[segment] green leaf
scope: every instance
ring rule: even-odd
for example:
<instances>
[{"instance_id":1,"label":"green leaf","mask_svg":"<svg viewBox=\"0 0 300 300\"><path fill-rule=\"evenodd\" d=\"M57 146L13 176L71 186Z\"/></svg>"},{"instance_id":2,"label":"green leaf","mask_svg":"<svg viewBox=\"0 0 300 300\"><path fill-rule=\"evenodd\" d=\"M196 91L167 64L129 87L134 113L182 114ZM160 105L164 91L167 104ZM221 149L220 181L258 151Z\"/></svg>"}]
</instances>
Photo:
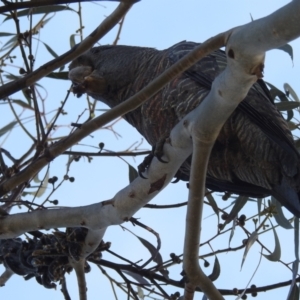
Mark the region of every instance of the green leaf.
<instances>
[{"instance_id":1,"label":"green leaf","mask_svg":"<svg viewBox=\"0 0 300 300\"><path fill-rule=\"evenodd\" d=\"M287 300L298 300L299 298L299 290L296 284L296 279L298 272L298 270L299 260L296 259L293 263L292 268L293 274L292 281L289 292Z\"/></svg>"},{"instance_id":2,"label":"green leaf","mask_svg":"<svg viewBox=\"0 0 300 300\"><path fill-rule=\"evenodd\" d=\"M235 203L230 212L227 219L226 220L224 225L229 223L230 222L237 216L240 211L244 206L247 202L249 198L250 197L243 196L239 196L235 201Z\"/></svg>"},{"instance_id":3,"label":"green leaf","mask_svg":"<svg viewBox=\"0 0 300 300\"><path fill-rule=\"evenodd\" d=\"M291 58L292 62L293 60L293 49L289 44L285 44L287 45L284 45L280 47L276 48L279 50L281 50L289 54Z\"/></svg>"},{"instance_id":4,"label":"green leaf","mask_svg":"<svg viewBox=\"0 0 300 300\"><path fill-rule=\"evenodd\" d=\"M58 56L54 50L48 45L46 43L42 42L48 51L54 58L58 57Z\"/></svg>"},{"instance_id":5,"label":"green leaf","mask_svg":"<svg viewBox=\"0 0 300 300\"><path fill-rule=\"evenodd\" d=\"M236 222L233 222L232 227L230 233L229 239L229 243L228 245L230 248L230 244L235 232L236 224Z\"/></svg>"},{"instance_id":6,"label":"green leaf","mask_svg":"<svg viewBox=\"0 0 300 300\"><path fill-rule=\"evenodd\" d=\"M21 100L12 100L12 102L24 108L34 110L34 108L30 106L30 105L25 102Z\"/></svg>"},{"instance_id":7,"label":"green leaf","mask_svg":"<svg viewBox=\"0 0 300 300\"><path fill-rule=\"evenodd\" d=\"M0 32L0 37L9 36L16 35L13 33Z\"/></svg>"},{"instance_id":8,"label":"green leaf","mask_svg":"<svg viewBox=\"0 0 300 300\"><path fill-rule=\"evenodd\" d=\"M67 71L63 72L53 72L47 75L46 77L54 79L67 80L69 80L68 75L69 72L65 72Z\"/></svg>"},{"instance_id":9,"label":"green leaf","mask_svg":"<svg viewBox=\"0 0 300 300\"><path fill-rule=\"evenodd\" d=\"M219 210L215 200L214 199L214 198L211 193L209 193L206 189L206 197L211 206L213 210L216 214L219 220Z\"/></svg>"},{"instance_id":10,"label":"green leaf","mask_svg":"<svg viewBox=\"0 0 300 300\"><path fill-rule=\"evenodd\" d=\"M72 34L70 37L70 48L72 48L76 45L75 38L76 34Z\"/></svg>"},{"instance_id":11,"label":"green leaf","mask_svg":"<svg viewBox=\"0 0 300 300\"><path fill-rule=\"evenodd\" d=\"M3 51L9 48L11 48L18 44L17 35L14 35L13 37L6 42L0 50L1 51Z\"/></svg>"},{"instance_id":12,"label":"green leaf","mask_svg":"<svg viewBox=\"0 0 300 300\"><path fill-rule=\"evenodd\" d=\"M295 101L283 101L285 102L281 102L275 103L275 105L279 111L286 111L294 109L299 107L300 105L300 103Z\"/></svg>"},{"instance_id":13,"label":"green leaf","mask_svg":"<svg viewBox=\"0 0 300 300\"><path fill-rule=\"evenodd\" d=\"M295 123L291 121L288 121L288 126L290 130L291 131L292 131L296 129L298 129L298 124Z\"/></svg>"},{"instance_id":14,"label":"green leaf","mask_svg":"<svg viewBox=\"0 0 300 300\"><path fill-rule=\"evenodd\" d=\"M141 286L137 286L137 294L140 300L141 299L145 299L145 295L143 290Z\"/></svg>"},{"instance_id":15,"label":"green leaf","mask_svg":"<svg viewBox=\"0 0 300 300\"><path fill-rule=\"evenodd\" d=\"M29 106L31 106L31 99L29 93L28 94L29 89L27 88L23 89L22 88L22 92L27 101Z\"/></svg>"},{"instance_id":16,"label":"green leaf","mask_svg":"<svg viewBox=\"0 0 300 300\"><path fill-rule=\"evenodd\" d=\"M39 183L40 183L40 185L38 189L36 191L30 192L27 191L27 193L32 195L36 197L40 197L46 192L49 182L48 183L49 176L49 172L47 169L47 172L45 176L42 181L39 179L38 174L33 178L34 182Z\"/></svg>"},{"instance_id":17,"label":"green leaf","mask_svg":"<svg viewBox=\"0 0 300 300\"><path fill-rule=\"evenodd\" d=\"M138 283L143 284L141 285L151 286L151 285L145 278L138 274L130 271L128 270L122 270L122 272L130 276L135 279Z\"/></svg>"},{"instance_id":18,"label":"green leaf","mask_svg":"<svg viewBox=\"0 0 300 300\"><path fill-rule=\"evenodd\" d=\"M294 222L294 238L295 254L296 260L299 260L299 218L295 217Z\"/></svg>"},{"instance_id":19,"label":"green leaf","mask_svg":"<svg viewBox=\"0 0 300 300\"><path fill-rule=\"evenodd\" d=\"M27 16L30 14L42 14L53 13L63 11L72 11L76 12L75 10L67 6L61 5L51 5L53 6L48 6L38 7L27 9L21 10L17 12L17 17L20 17ZM7 16L4 20L3 22L12 19L12 16Z\"/></svg>"},{"instance_id":20,"label":"green leaf","mask_svg":"<svg viewBox=\"0 0 300 300\"><path fill-rule=\"evenodd\" d=\"M215 260L212 273L207 277L210 278L211 281L215 281L219 277L221 269L220 271L220 264L218 260L217 256L215 256Z\"/></svg>"},{"instance_id":21,"label":"green leaf","mask_svg":"<svg viewBox=\"0 0 300 300\"><path fill-rule=\"evenodd\" d=\"M274 101L276 97L282 102L288 102L289 100L286 95L285 93L284 93L273 85L267 82L265 83L271 88L270 91L271 96ZM294 115L292 110L288 110L287 112L287 116L286 120L289 121L293 118Z\"/></svg>"},{"instance_id":22,"label":"green leaf","mask_svg":"<svg viewBox=\"0 0 300 300\"><path fill-rule=\"evenodd\" d=\"M274 217L278 225L286 229L292 229L293 227L286 217L284 215L282 211L282 209L281 204L277 201L275 197L271 196L271 202L276 208L277 214L274 214Z\"/></svg>"},{"instance_id":23,"label":"green leaf","mask_svg":"<svg viewBox=\"0 0 300 300\"><path fill-rule=\"evenodd\" d=\"M287 95L291 97L294 101L299 102L300 102L300 100L298 96L294 90L288 83L284 83L284 89Z\"/></svg>"},{"instance_id":24,"label":"green leaf","mask_svg":"<svg viewBox=\"0 0 300 300\"><path fill-rule=\"evenodd\" d=\"M293 286L292 284L287 300L299 300L299 289L297 285L298 284L294 284Z\"/></svg>"},{"instance_id":25,"label":"green leaf","mask_svg":"<svg viewBox=\"0 0 300 300\"><path fill-rule=\"evenodd\" d=\"M45 19L42 21L44 27L54 16L54 15L50 16L49 18Z\"/></svg>"},{"instance_id":26,"label":"green leaf","mask_svg":"<svg viewBox=\"0 0 300 300\"><path fill-rule=\"evenodd\" d=\"M10 73L8 74L3 75L6 76L4 77L10 80L16 80L22 78L21 76L17 76L13 74Z\"/></svg>"},{"instance_id":27,"label":"green leaf","mask_svg":"<svg viewBox=\"0 0 300 300\"><path fill-rule=\"evenodd\" d=\"M250 236L248 239L245 249L241 265L241 269L242 269L244 262L248 253L248 252L257 239L258 235L256 231L254 231Z\"/></svg>"},{"instance_id":28,"label":"green leaf","mask_svg":"<svg viewBox=\"0 0 300 300\"><path fill-rule=\"evenodd\" d=\"M258 214L260 220L260 216L262 203L263 198L257 198L257 202Z\"/></svg>"},{"instance_id":29,"label":"green leaf","mask_svg":"<svg viewBox=\"0 0 300 300\"><path fill-rule=\"evenodd\" d=\"M264 257L270 261L279 261L281 256L281 251L280 242L278 236L274 227L272 223L271 222L274 235L275 245L274 251L270 254L268 256L267 254L263 254Z\"/></svg>"},{"instance_id":30,"label":"green leaf","mask_svg":"<svg viewBox=\"0 0 300 300\"><path fill-rule=\"evenodd\" d=\"M13 129L13 128L17 123L17 121L13 121L11 122L5 126L0 129L0 137L9 131Z\"/></svg>"},{"instance_id":31,"label":"green leaf","mask_svg":"<svg viewBox=\"0 0 300 300\"><path fill-rule=\"evenodd\" d=\"M293 277L292 278L292 284L295 284L295 281L297 277L299 265L299 260L296 259L293 263L292 266Z\"/></svg>"},{"instance_id":32,"label":"green leaf","mask_svg":"<svg viewBox=\"0 0 300 300\"><path fill-rule=\"evenodd\" d=\"M135 180L138 176L138 172L129 164L128 163L129 171L129 179L130 183Z\"/></svg>"},{"instance_id":33,"label":"green leaf","mask_svg":"<svg viewBox=\"0 0 300 300\"><path fill-rule=\"evenodd\" d=\"M144 239L136 235L136 236L140 241L149 251L152 257L153 261L157 263L158 265L162 265L163 263L162 257L161 256L159 252L151 243Z\"/></svg>"},{"instance_id":34,"label":"green leaf","mask_svg":"<svg viewBox=\"0 0 300 300\"><path fill-rule=\"evenodd\" d=\"M281 101L289 101L287 97L286 98L286 94L279 89L273 85L267 82L264 82L270 87L270 91L273 101L277 96L280 100Z\"/></svg>"}]
</instances>

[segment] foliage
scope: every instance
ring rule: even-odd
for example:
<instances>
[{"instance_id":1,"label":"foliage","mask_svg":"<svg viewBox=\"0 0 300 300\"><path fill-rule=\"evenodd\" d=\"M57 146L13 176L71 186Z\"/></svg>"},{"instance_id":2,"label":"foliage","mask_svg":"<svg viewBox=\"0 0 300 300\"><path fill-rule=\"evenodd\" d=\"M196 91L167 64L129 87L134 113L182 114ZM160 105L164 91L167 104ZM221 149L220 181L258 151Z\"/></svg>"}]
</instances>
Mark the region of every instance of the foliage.
<instances>
[{"instance_id":1,"label":"foliage","mask_svg":"<svg viewBox=\"0 0 300 300\"><path fill-rule=\"evenodd\" d=\"M222 263L219 259L224 253L240 251L236 264L242 267L254 245L259 245L261 253L261 260L266 259L284 267L291 272L291 281L280 282L267 286L256 286L220 289L221 295L235 295L245 300L246 294L256 296L259 292L290 285L289 299L299 299L298 250L299 225L297 219L287 219L275 199L252 199L230 195L222 195L224 201L232 200L230 204L223 208L223 203L217 200L216 193L207 190L205 205L212 208L212 216L216 216L210 235L199 247L207 252L199 257L204 266L211 269L207 274L212 281L217 281L222 274ZM62 84L65 88L68 84L66 67L62 66L57 70L47 75L39 82L27 86L19 92L1 100L2 114L6 113L5 122L0 129L1 145L0 152L1 184L21 172L46 153L49 146L69 135L104 109L94 99L81 100L80 108L72 111L70 91L63 95L56 95L53 86ZM180 299L186 278L184 272L179 275L172 271L172 267L182 264L182 254L171 253L168 259L161 254L161 242L159 234L148 226L131 217L130 221L144 237L131 233L136 240L134 248L139 242L147 251L148 259L144 263L124 256L121 249L113 252L111 243L102 241L84 261L83 268L84 272L89 272L91 268L98 267L111 283L113 291L118 288L134 299ZM29 232L21 238L0 240L0 258L5 270L0 279L0 284L4 285L12 274L23 276L27 280L35 278L37 282L47 289L53 289L60 283L64 299L71 299L66 284L66 275L74 270L81 259L82 246L88 230L84 228L66 228L65 230L53 228L51 232L40 230ZM34 71L39 65L59 56L51 36L43 35L44 31L51 27L51 22L61 14L65 17L72 13L78 19L79 29L74 31L75 25L67 38L70 48L83 39L82 7L80 3L76 5L53 5L3 12L3 22L8 23L13 32L0 32L3 44L0 50L1 73L0 78L2 84L13 82ZM118 157L120 161L128 165L128 181L133 181L138 175L131 162L122 157L144 155L150 151L142 151L142 145L138 142L121 151L107 149L103 142L95 141L92 136L79 145L75 145L70 151L66 151L62 157L51 162L28 182L27 181L8 191L1 199L1 218L18 208L29 213L33 211L50 209L61 203L56 198L60 190L81 189L80 185L72 174L81 165L94 162L96 157ZM299 128L298 116L299 100L292 88L286 84L284 92L268 83L276 105L288 122L292 131L296 133ZM293 261L281 258L282 248L277 230L281 227L286 230L293 228L295 239L295 257ZM147 204L146 209L175 209L187 204L185 202L166 205ZM102 128L101 132L107 131L119 139L118 120ZM251 203L257 203L257 212L247 216L243 215ZM274 249L264 239L269 233L274 241ZM237 246L235 238L237 230L244 238ZM153 234L156 239L156 245L148 241L148 233ZM117 43L124 19L119 24L119 30L113 43ZM114 270L119 276L111 276L108 270ZM105 183L99 182L100 189L105 189ZM296 146L300 149L300 141L296 139ZM165 284L171 285L171 289L166 288ZM93 147L93 153L86 150ZM42 51L42 59L37 55ZM108 253L112 259L106 259Z\"/></svg>"}]
</instances>

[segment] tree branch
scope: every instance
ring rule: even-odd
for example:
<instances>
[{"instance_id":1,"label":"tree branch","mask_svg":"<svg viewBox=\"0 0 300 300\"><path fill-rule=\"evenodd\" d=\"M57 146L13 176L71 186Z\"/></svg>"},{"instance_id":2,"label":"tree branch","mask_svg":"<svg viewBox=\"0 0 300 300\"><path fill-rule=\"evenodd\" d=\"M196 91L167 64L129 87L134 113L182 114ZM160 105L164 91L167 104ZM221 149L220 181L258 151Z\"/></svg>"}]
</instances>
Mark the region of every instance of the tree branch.
<instances>
[{"instance_id":1,"label":"tree branch","mask_svg":"<svg viewBox=\"0 0 300 300\"><path fill-rule=\"evenodd\" d=\"M275 48L299 36L300 32L298 17L300 13L300 0L292 2L268 17L259 20L219 35L203 44L170 68L140 92L123 103L99 117L85 124L73 134L49 148L47 153L17 175L0 185L0 191L1 195L23 182L29 179L52 159L81 139L111 120L132 110L140 105L148 98L152 96L170 80L174 78L181 72L187 69L200 58L223 45L227 44L228 65L224 72L216 79L208 96L201 105L185 117L172 131L170 137L170 142L165 144L164 152L169 164L162 164L157 159L153 160L147 174L148 179L137 178L128 186L116 194L114 198L100 203L82 207L36 211L31 213L2 216L0 224L0 230L1 238L12 238L25 232L43 228L83 226L93 230L103 229L114 224L119 224L128 219L139 209L159 193L170 181L175 173L192 151L191 146L190 135L193 142L193 155L187 223L187 234L185 240L184 268L187 274L192 294L198 285L210 299L223 299L221 295L203 273L198 264L198 251L202 210L202 201L204 194L206 168L211 148L223 124L246 94L257 78L262 76L264 53L271 48ZM215 112L212 119L211 111Z\"/></svg>"},{"instance_id":2,"label":"tree branch","mask_svg":"<svg viewBox=\"0 0 300 300\"><path fill-rule=\"evenodd\" d=\"M36 70L20 79L7 83L0 87L0 99L4 99L14 93L34 84L36 82L50 73L56 69L68 63L91 48L95 43L112 29L124 16L129 10L136 0L127 0L120 3L113 13L106 18L96 29L79 44L73 47L73 48L57 58L53 59Z\"/></svg>"},{"instance_id":3,"label":"tree branch","mask_svg":"<svg viewBox=\"0 0 300 300\"><path fill-rule=\"evenodd\" d=\"M185 299L192 299L195 290L198 285L210 300L224 299L201 269L198 262L203 203L205 192L206 172L211 150L222 127L237 106L246 96L249 90L256 80L263 77L264 57L266 51L283 45L300 35L298 20L300 9L300 1L296 0L290 3L269 16L246 25L233 29L226 42L227 66L223 73L216 78L210 92L201 105L184 119L184 123L191 135L193 142L193 156L191 166L190 184L185 236L183 267L188 279L185 292Z\"/></svg>"},{"instance_id":4,"label":"tree branch","mask_svg":"<svg viewBox=\"0 0 300 300\"><path fill-rule=\"evenodd\" d=\"M100 116L84 124L72 134L46 149L45 154L36 160L30 165L11 178L0 184L0 196L2 196L18 185L29 180L40 170L56 157L88 135L115 119L137 108L161 89L170 81L186 70L200 59L204 57L213 51L223 46L225 42L224 37L226 33L217 36L200 45L169 68L139 92L127 100L106 112ZM189 143L189 135L188 138L183 138L181 141L177 140L178 147L185 148ZM176 132L185 132L187 135L185 128L181 126ZM189 154L192 152L190 147ZM183 143L184 140L186 144Z\"/></svg>"},{"instance_id":5,"label":"tree branch","mask_svg":"<svg viewBox=\"0 0 300 300\"><path fill-rule=\"evenodd\" d=\"M82 1L76 0L49 0L35 1L15 2L9 2L6 0L2 0L5 4L4 6L0 7L0 13L10 12L10 11L28 8L40 7L44 6L55 5L68 4L82 2L88 2L91 0L80 0ZM134 3L140 1L140 0L131 1L129 0L93 0L96 1L104 1L121 2L121 1L130 3Z\"/></svg>"}]
</instances>

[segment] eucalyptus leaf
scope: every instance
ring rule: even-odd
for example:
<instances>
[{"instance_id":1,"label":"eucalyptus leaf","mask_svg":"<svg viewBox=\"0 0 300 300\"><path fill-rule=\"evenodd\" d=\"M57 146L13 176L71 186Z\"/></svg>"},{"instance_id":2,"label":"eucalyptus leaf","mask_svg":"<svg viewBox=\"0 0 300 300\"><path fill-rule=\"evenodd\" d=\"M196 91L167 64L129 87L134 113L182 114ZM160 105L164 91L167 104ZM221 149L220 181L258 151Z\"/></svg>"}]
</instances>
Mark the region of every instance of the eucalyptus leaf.
<instances>
[{"instance_id":1,"label":"eucalyptus leaf","mask_svg":"<svg viewBox=\"0 0 300 300\"><path fill-rule=\"evenodd\" d=\"M134 167L133 167L129 164L128 163L129 171L129 181L130 183L136 179L138 177L138 173Z\"/></svg>"},{"instance_id":2,"label":"eucalyptus leaf","mask_svg":"<svg viewBox=\"0 0 300 300\"><path fill-rule=\"evenodd\" d=\"M3 75L6 76L4 77L10 80L16 80L21 78L21 76L17 76L13 74L10 73Z\"/></svg>"},{"instance_id":3,"label":"eucalyptus leaf","mask_svg":"<svg viewBox=\"0 0 300 300\"><path fill-rule=\"evenodd\" d=\"M289 293L287 300L299 300L299 287L295 284L293 285L292 285L290 290Z\"/></svg>"},{"instance_id":4,"label":"eucalyptus leaf","mask_svg":"<svg viewBox=\"0 0 300 300\"><path fill-rule=\"evenodd\" d=\"M242 268L244 263L247 255L250 249L257 239L258 235L258 234L255 230L250 236L248 239L245 249L241 265L241 270Z\"/></svg>"},{"instance_id":5,"label":"eucalyptus leaf","mask_svg":"<svg viewBox=\"0 0 300 300\"><path fill-rule=\"evenodd\" d=\"M238 214L247 202L249 198L250 197L243 196L239 196L235 201L235 203L230 212L227 219L226 218L225 224L227 224L233 220Z\"/></svg>"},{"instance_id":6,"label":"eucalyptus leaf","mask_svg":"<svg viewBox=\"0 0 300 300\"><path fill-rule=\"evenodd\" d=\"M294 238L295 254L296 260L300 261L299 260L299 218L295 217L294 222Z\"/></svg>"},{"instance_id":7,"label":"eucalyptus leaf","mask_svg":"<svg viewBox=\"0 0 300 300\"><path fill-rule=\"evenodd\" d=\"M27 103L21 100L12 100L12 102L22 107L27 109L34 110L34 108L32 107Z\"/></svg>"},{"instance_id":8,"label":"eucalyptus leaf","mask_svg":"<svg viewBox=\"0 0 300 300\"><path fill-rule=\"evenodd\" d=\"M46 77L54 79L67 80L69 80L68 76L68 72L64 71L66 72L53 72L47 75Z\"/></svg>"},{"instance_id":9,"label":"eucalyptus leaf","mask_svg":"<svg viewBox=\"0 0 300 300\"><path fill-rule=\"evenodd\" d=\"M71 11L76 12L76 11L68 6L62 5L52 5L50 6L45 6L35 7L33 10L32 8L21 10L17 12L17 17L20 17L27 16L30 14L42 14L53 13L63 11ZM10 15L6 17L3 22L12 19L12 16Z\"/></svg>"},{"instance_id":10,"label":"eucalyptus leaf","mask_svg":"<svg viewBox=\"0 0 300 300\"><path fill-rule=\"evenodd\" d=\"M14 33L0 32L0 37L9 36L16 35Z\"/></svg>"},{"instance_id":11,"label":"eucalyptus leaf","mask_svg":"<svg viewBox=\"0 0 300 300\"><path fill-rule=\"evenodd\" d=\"M236 224L235 220L233 220L233 224L230 232L229 241L229 246L230 248L230 244L235 232Z\"/></svg>"},{"instance_id":12,"label":"eucalyptus leaf","mask_svg":"<svg viewBox=\"0 0 300 300\"><path fill-rule=\"evenodd\" d=\"M263 254L264 257L270 261L279 261L281 256L281 248L279 239L276 231L272 223L272 229L274 234L275 246L274 250L271 254L267 255L268 254Z\"/></svg>"},{"instance_id":13,"label":"eucalyptus leaf","mask_svg":"<svg viewBox=\"0 0 300 300\"><path fill-rule=\"evenodd\" d=\"M146 240L138 236L136 236L144 246L148 249L151 254L153 259L157 264L162 265L163 261L161 256L157 249L149 242Z\"/></svg>"},{"instance_id":14,"label":"eucalyptus leaf","mask_svg":"<svg viewBox=\"0 0 300 300\"><path fill-rule=\"evenodd\" d=\"M292 281L289 292L287 299L288 300L298 300L299 298L299 290L297 285L296 284L296 279L298 272L299 260L295 260L293 263L292 268L293 274Z\"/></svg>"},{"instance_id":15,"label":"eucalyptus leaf","mask_svg":"<svg viewBox=\"0 0 300 300\"><path fill-rule=\"evenodd\" d=\"M297 102L300 102L300 100L298 96L294 90L288 83L284 83L284 89L287 95L291 96L292 99Z\"/></svg>"},{"instance_id":16,"label":"eucalyptus leaf","mask_svg":"<svg viewBox=\"0 0 300 300\"><path fill-rule=\"evenodd\" d=\"M152 244L146 240L136 235L135 235L146 248L148 249L151 254L151 259L155 262L160 266L164 265L163 264L163 260L161 255L158 250ZM168 274L168 270L162 268L159 270L162 275L167 279L169 279Z\"/></svg>"},{"instance_id":17,"label":"eucalyptus leaf","mask_svg":"<svg viewBox=\"0 0 300 300\"><path fill-rule=\"evenodd\" d=\"M289 101L289 100L286 95L286 94L276 87L268 82L264 82L270 87L270 92L273 99L274 101L277 96L280 101Z\"/></svg>"},{"instance_id":18,"label":"eucalyptus leaf","mask_svg":"<svg viewBox=\"0 0 300 300\"><path fill-rule=\"evenodd\" d=\"M48 183L49 175L49 170L47 170L47 172L43 179L44 180L40 180L38 176L38 173L33 179L33 181L37 183L40 183L40 185L38 189L36 191L30 192L27 191L27 193L35 196L36 197L41 197L46 192L49 182Z\"/></svg>"},{"instance_id":19,"label":"eucalyptus leaf","mask_svg":"<svg viewBox=\"0 0 300 300\"><path fill-rule=\"evenodd\" d=\"M215 259L212 273L207 277L210 278L211 281L215 281L219 276L221 271L220 264L218 260L217 256L215 256Z\"/></svg>"},{"instance_id":20,"label":"eucalyptus leaf","mask_svg":"<svg viewBox=\"0 0 300 300\"><path fill-rule=\"evenodd\" d=\"M150 286L151 284L144 278L140 275L136 273L126 270L122 270L122 272L132 277L133 278L139 283L143 285L145 285Z\"/></svg>"},{"instance_id":21,"label":"eucalyptus leaf","mask_svg":"<svg viewBox=\"0 0 300 300\"><path fill-rule=\"evenodd\" d=\"M138 296L141 300L145 299L145 296L143 290L140 286L137 286L137 292Z\"/></svg>"},{"instance_id":22,"label":"eucalyptus leaf","mask_svg":"<svg viewBox=\"0 0 300 300\"><path fill-rule=\"evenodd\" d=\"M300 125L296 123L291 121L288 121L288 126L290 131L292 131L296 129L298 129L298 125Z\"/></svg>"},{"instance_id":23,"label":"eucalyptus leaf","mask_svg":"<svg viewBox=\"0 0 300 300\"><path fill-rule=\"evenodd\" d=\"M0 50L1 51L8 50L6 49L12 48L18 44L17 35L14 35L13 37L6 42Z\"/></svg>"},{"instance_id":24,"label":"eucalyptus leaf","mask_svg":"<svg viewBox=\"0 0 300 300\"><path fill-rule=\"evenodd\" d=\"M293 227L289 221L284 215L283 213L281 204L277 201L275 197L271 196L271 202L276 208L276 214L274 214L274 217L278 225L286 229L292 229Z\"/></svg>"},{"instance_id":25,"label":"eucalyptus leaf","mask_svg":"<svg viewBox=\"0 0 300 300\"><path fill-rule=\"evenodd\" d=\"M296 259L293 263L292 267L293 275L292 280L292 284L295 284L296 282L296 278L298 273L299 265L299 260Z\"/></svg>"},{"instance_id":26,"label":"eucalyptus leaf","mask_svg":"<svg viewBox=\"0 0 300 300\"><path fill-rule=\"evenodd\" d=\"M17 121L13 121L11 122L5 126L0 129L0 137L9 131L13 129L13 128L17 123Z\"/></svg>"},{"instance_id":27,"label":"eucalyptus leaf","mask_svg":"<svg viewBox=\"0 0 300 300\"><path fill-rule=\"evenodd\" d=\"M294 109L299 107L300 105L300 103L295 101L287 101L289 102L283 101L285 102L281 102L275 103L276 106L279 111L286 111Z\"/></svg>"},{"instance_id":28,"label":"eucalyptus leaf","mask_svg":"<svg viewBox=\"0 0 300 300\"><path fill-rule=\"evenodd\" d=\"M261 211L262 203L263 198L257 198L257 202L258 214L260 220L260 215Z\"/></svg>"},{"instance_id":29,"label":"eucalyptus leaf","mask_svg":"<svg viewBox=\"0 0 300 300\"><path fill-rule=\"evenodd\" d=\"M282 102L288 102L289 100L284 92L283 92L273 85L267 82L266 83L271 89L270 88L270 93L272 97L272 98L274 101L276 97ZM287 116L286 120L289 121L293 118L294 115L292 110L288 110L287 112Z\"/></svg>"},{"instance_id":30,"label":"eucalyptus leaf","mask_svg":"<svg viewBox=\"0 0 300 300\"><path fill-rule=\"evenodd\" d=\"M209 193L206 189L206 196L205 196L210 204L213 210L216 214L218 218L219 221L219 210L216 202L214 198L211 193Z\"/></svg>"},{"instance_id":31,"label":"eucalyptus leaf","mask_svg":"<svg viewBox=\"0 0 300 300\"><path fill-rule=\"evenodd\" d=\"M47 44L43 42L42 42L47 50L54 58L58 57L58 53L57 55L56 52Z\"/></svg>"},{"instance_id":32,"label":"eucalyptus leaf","mask_svg":"<svg viewBox=\"0 0 300 300\"><path fill-rule=\"evenodd\" d=\"M75 38L76 35L74 34L73 33L70 37L70 47L72 48L76 45Z\"/></svg>"}]
</instances>

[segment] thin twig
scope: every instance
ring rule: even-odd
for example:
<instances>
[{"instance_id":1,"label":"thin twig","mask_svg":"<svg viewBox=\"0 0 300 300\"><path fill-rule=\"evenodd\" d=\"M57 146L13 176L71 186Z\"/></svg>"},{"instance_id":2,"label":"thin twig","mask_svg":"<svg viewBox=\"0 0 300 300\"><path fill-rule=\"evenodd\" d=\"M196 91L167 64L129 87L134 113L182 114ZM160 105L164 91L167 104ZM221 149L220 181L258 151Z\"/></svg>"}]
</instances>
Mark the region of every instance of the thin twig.
<instances>
[{"instance_id":1,"label":"thin twig","mask_svg":"<svg viewBox=\"0 0 300 300\"><path fill-rule=\"evenodd\" d=\"M66 151L61 154L65 155L82 156L100 156L107 157L130 156L134 156L147 155L151 153L151 151L130 152L96 152L98 153L93 152L89 152L73 151Z\"/></svg>"},{"instance_id":2,"label":"thin twig","mask_svg":"<svg viewBox=\"0 0 300 300\"><path fill-rule=\"evenodd\" d=\"M115 39L113 43L113 45L117 45L119 38L120 40L120 36L123 26L123 25L125 18L126 15L124 15L124 16L119 23L119 28Z\"/></svg>"},{"instance_id":3,"label":"thin twig","mask_svg":"<svg viewBox=\"0 0 300 300\"><path fill-rule=\"evenodd\" d=\"M114 27L120 20L129 10L136 1L134 0L127 0L121 2L114 12L105 19L103 21L90 35L83 40L83 42L73 47L73 48L62 55L50 61L31 73L25 76L24 77L8 83L0 87L0 99L6 98L10 95L33 84L40 79L44 77L56 69L68 63L91 48L93 45L95 43Z\"/></svg>"}]
</instances>

